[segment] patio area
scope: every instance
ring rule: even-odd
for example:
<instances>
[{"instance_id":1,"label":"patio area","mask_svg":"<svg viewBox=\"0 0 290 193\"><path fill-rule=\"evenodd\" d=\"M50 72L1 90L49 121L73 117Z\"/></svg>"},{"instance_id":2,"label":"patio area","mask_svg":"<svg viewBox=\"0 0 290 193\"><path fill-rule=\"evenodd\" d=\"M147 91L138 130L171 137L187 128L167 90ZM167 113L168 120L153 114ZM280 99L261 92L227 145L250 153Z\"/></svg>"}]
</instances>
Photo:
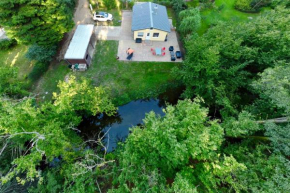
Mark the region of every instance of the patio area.
<instances>
[{"instance_id":1,"label":"patio area","mask_svg":"<svg viewBox=\"0 0 290 193\"><path fill-rule=\"evenodd\" d=\"M147 42L143 41L142 43L136 43L133 39L133 32L131 31L132 13L131 11L122 11L122 23L120 29L119 27L95 26L95 32L97 39L102 40L119 40L118 50L118 54L119 60L128 61L126 58L128 56L126 51L130 48L134 50L134 53L131 61L139 61L162 62L170 62L171 60L170 51L168 50L170 46L174 46L174 51L180 51L179 45L177 39L176 32L171 29L171 33L168 34L167 41L151 41ZM165 55L153 55L151 49L155 50L157 48L161 48L165 47L165 52L164 50ZM183 60L176 58L175 62L180 62Z\"/></svg>"},{"instance_id":2,"label":"patio area","mask_svg":"<svg viewBox=\"0 0 290 193\"><path fill-rule=\"evenodd\" d=\"M118 54L119 60L123 60L128 61L127 59L127 55L126 51L130 48L134 50L134 55L133 53L132 61L137 61L166 62L170 62L171 60L169 48L171 46L175 47L174 48L174 52L176 51L180 51L180 50L177 39L176 32L171 30L172 31L168 35L167 41L151 41L147 42L143 41L142 43L136 43L133 39L133 32L131 31L132 13L133 12L123 12L122 22L121 29L119 44L118 49ZM163 49L161 48L165 47L165 52L164 50L165 55L153 55L151 49L155 50L156 48ZM183 60L181 59L176 59L175 62L180 62Z\"/></svg>"}]
</instances>

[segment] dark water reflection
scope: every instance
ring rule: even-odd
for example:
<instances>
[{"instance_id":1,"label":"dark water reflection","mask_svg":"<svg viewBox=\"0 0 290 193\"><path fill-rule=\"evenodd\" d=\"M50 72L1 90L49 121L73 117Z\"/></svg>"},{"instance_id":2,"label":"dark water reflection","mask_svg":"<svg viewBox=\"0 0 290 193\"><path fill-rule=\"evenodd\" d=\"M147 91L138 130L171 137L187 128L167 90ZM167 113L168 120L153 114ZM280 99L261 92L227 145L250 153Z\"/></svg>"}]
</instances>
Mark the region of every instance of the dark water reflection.
<instances>
[{"instance_id":1,"label":"dark water reflection","mask_svg":"<svg viewBox=\"0 0 290 193\"><path fill-rule=\"evenodd\" d=\"M115 149L118 141L124 141L127 137L129 133L129 128L143 123L146 113L153 111L161 116L165 115L162 110L167 103L172 104L176 104L181 92L182 92L182 88L179 89L169 90L161 95L156 99L141 100L133 101L123 106L118 107L117 115L110 117L106 115L101 114L93 117L85 118L82 122L78 127L84 140L94 139L95 141L99 136L104 136L103 141L106 146L108 151L111 151Z\"/></svg>"}]
</instances>

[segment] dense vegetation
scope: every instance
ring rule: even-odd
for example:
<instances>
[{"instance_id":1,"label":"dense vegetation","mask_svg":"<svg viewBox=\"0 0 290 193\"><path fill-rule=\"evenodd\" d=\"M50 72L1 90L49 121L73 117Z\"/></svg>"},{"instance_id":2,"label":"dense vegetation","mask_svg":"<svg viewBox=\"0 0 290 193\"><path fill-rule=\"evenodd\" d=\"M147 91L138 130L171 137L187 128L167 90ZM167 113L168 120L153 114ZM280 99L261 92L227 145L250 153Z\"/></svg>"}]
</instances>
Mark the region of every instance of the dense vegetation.
<instances>
[{"instance_id":1,"label":"dense vegetation","mask_svg":"<svg viewBox=\"0 0 290 193\"><path fill-rule=\"evenodd\" d=\"M195 1L196 8L189 8L183 0L163 1L174 8L177 19L177 29L185 46L185 59L182 65L175 67L171 73L178 83L187 87L176 106L167 104L163 118L153 112L146 115L143 124L131 128L131 132L125 142L121 143L115 151L108 153L101 136L94 140L85 141L79 134L78 126L84 117L99 114L112 115L117 111L112 102L145 96L156 96L154 88L160 82L157 76L162 74L168 82L170 64L151 69L150 63L142 65L133 62L126 66L113 58L117 45L113 40L99 43L108 50L97 50L96 54L110 57L99 57L99 69L93 68L82 76L69 76L65 81L58 81L59 92L53 92L52 100L44 101L24 89L24 82L19 79L19 69L9 65L1 66L0 71L0 190L4 192L17 183L24 187L22 191L37 192L173 192L179 193L208 192L290 192L290 126L289 122L290 104L290 11L288 2L276 0L270 1L236 1L234 6L247 5L242 11L257 11L264 6L271 6L269 10L246 21L213 21L203 34L197 35L204 21L202 12L216 9L214 1L208 0ZM6 0L0 2L0 22L17 41L31 45L25 57L36 62L35 73L31 73L30 79L36 81L39 77L37 71L45 70L55 54L56 44L71 27L71 11L74 5L74 1L12 1ZM109 94L108 90L92 84L96 72L102 73L107 84L126 82L127 86L112 91L123 92L121 96ZM114 82L107 73L113 73L113 67L123 74ZM129 69L140 69L151 72L147 77L141 72L133 74ZM143 85L131 81L130 77L145 80ZM59 16L45 19L44 12ZM162 67L168 70L158 73ZM102 1L109 8L108 1ZM57 81L47 78L46 81ZM147 93L140 92L144 88ZM40 35L41 30L47 30Z\"/></svg>"}]
</instances>

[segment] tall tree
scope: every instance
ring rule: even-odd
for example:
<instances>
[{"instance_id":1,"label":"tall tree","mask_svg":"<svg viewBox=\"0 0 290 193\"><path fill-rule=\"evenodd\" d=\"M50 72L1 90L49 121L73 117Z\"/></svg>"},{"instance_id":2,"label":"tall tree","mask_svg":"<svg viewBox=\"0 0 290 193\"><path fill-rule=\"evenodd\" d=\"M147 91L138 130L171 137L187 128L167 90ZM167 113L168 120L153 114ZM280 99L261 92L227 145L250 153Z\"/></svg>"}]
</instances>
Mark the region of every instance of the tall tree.
<instances>
[{"instance_id":1,"label":"tall tree","mask_svg":"<svg viewBox=\"0 0 290 193\"><path fill-rule=\"evenodd\" d=\"M75 0L1 0L0 5L0 25L4 27L8 34L10 36L17 39L20 42L31 44L35 43L42 46L53 45L58 42L62 39L64 33L70 30L74 24L72 20Z\"/></svg>"},{"instance_id":2,"label":"tall tree","mask_svg":"<svg viewBox=\"0 0 290 193\"><path fill-rule=\"evenodd\" d=\"M52 162L54 158L61 157L65 163L75 165L76 168L75 173L78 173L77 168L83 166L81 157L83 156L90 159L89 163L93 163L92 160L97 159L90 150L84 151L85 144L75 132L75 127L80 123L81 119L79 112L83 111L88 112L88 115L93 115L104 112L111 114L116 110L110 101L107 94L100 88L93 88L91 84L84 80L77 84L75 78L71 77L69 83L60 83L59 87L61 91L60 94L55 94L55 99L54 103L46 103L36 107L34 99L27 98L17 101L2 97L0 100L0 132L2 145L0 151L0 155L5 151L8 146L19 146L22 152L20 156L13 160L10 170L1 178L2 182L6 182L24 172L27 176L23 179L17 178L19 182L24 184L27 181L33 180L37 177L41 177L41 173L37 166L40 165L40 161L44 161L48 163ZM83 93L84 89L89 92Z\"/></svg>"},{"instance_id":3,"label":"tall tree","mask_svg":"<svg viewBox=\"0 0 290 193\"><path fill-rule=\"evenodd\" d=\"M225 117L231 114L238 114L238 110L243 106L251 102L252 94L250 83L253 78L257 77L257 73L262 72L267 68L275 65L276 60L289 60L290 52L288 33L290 33L289 19L290 10L280 7L276 9L272 10L250 22L237 24L221 23L210 29L202 37L194 36L186 43L187 56L182 67L174 71L178 78L183 81L186 86L185 97L191 97L198 95L204 98L207 104L218 109L223 109L222 113Z\"/></svg>"},{"instance_id":4,"label":"tall tree","mask_svg":"<svg viewBox=\"0 0 290 193\"><path fill-rule=\"evenodd\" d=\"M224 139L224 131L216 121L209 121L207 116L208 110L201 107L199 103L187 100L178 102L177 107L168 106L165 111L166 115L163 117L156 116L153 112L149 113L144 120L144 127L135 127L123 147L118 160L120 173L117 177L118 189L111 190L111 192L168 192L172 191L166 185L166 180L174 178L173 189L186 192L191 190L206 191L212 192L218 190L221 186L230 187L239 191L239 186L235 181L234 177L235 172L245 170L245 167L230 156L221 155L220 148Z\"/></svg>"},{"instance_id":5,"label":"tall tree","mask_svg":"<svg viewBox=\"0 0 290 193\"><path fill-rule=\"evenodd\" d=\"M180 25L178 29L178 30L186 36L191 34L197 30L200 27L201 23L201 18L199 9L195 8L193 9L188 9L184 10L179 13Z\"/></svg>"}]
</instances>

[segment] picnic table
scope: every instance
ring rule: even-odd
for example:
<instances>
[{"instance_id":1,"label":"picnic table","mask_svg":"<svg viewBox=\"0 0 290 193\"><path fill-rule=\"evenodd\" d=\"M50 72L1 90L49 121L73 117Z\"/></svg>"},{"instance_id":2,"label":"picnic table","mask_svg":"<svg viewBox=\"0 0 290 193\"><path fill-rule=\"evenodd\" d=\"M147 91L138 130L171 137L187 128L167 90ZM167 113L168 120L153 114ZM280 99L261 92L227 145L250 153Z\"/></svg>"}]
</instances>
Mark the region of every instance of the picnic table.
<instances>
[{"instance_id":1,"label":"picnic table","mask_svg":"<svg viewBox=\"0 0 290 193\"><path fill-rule=\"evenodd\" d=\"M155 48L155 51L156 55L162 55L161 48Z\"/></svg>"}]
</instances>

